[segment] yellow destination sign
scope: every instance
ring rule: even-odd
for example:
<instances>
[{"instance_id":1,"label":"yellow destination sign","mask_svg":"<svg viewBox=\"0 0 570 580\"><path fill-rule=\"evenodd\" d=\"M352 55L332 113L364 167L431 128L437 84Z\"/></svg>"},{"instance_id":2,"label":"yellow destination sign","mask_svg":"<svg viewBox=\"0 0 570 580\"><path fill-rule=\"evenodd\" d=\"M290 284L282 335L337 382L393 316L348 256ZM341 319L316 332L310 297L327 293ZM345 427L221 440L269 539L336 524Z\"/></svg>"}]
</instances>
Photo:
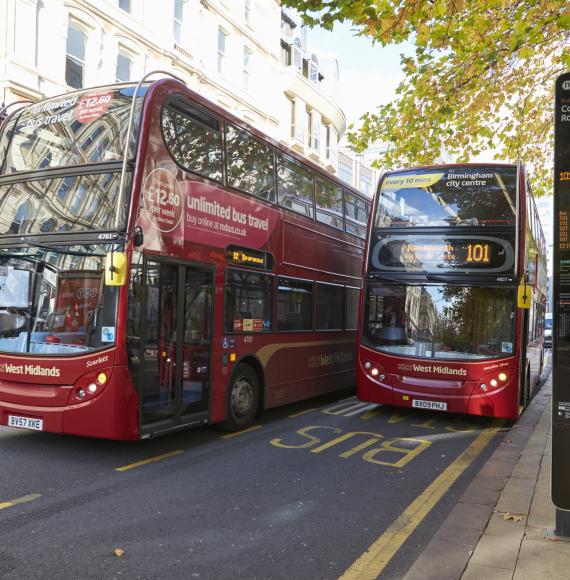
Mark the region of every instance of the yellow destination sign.
<instances>
[{"instance_id":1,"label":"yellow destination sign","mask_svg":"<svg viewBox=\"0 0 570 580\"><path fill-rule=\"evenodd\" d=\"M417 174L404 174L388 176L382 183L382 191L393 190L416 187L423 188L431 186L438 182L444 177L445 172L439 173Z\"/></svg>"}]
</instances>

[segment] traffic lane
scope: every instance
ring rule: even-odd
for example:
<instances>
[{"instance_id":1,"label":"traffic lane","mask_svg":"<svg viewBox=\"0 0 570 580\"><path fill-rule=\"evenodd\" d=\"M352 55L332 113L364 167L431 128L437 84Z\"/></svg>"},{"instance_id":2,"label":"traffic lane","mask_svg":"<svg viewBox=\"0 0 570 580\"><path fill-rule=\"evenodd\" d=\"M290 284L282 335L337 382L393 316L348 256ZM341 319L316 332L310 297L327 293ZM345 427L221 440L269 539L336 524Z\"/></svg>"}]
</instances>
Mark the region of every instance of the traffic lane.
<instances>
[{"instance_id":1,"label":"traffic lane","mask_svg":"<svg viewBox=\"0 0 570 580\"><path fill-rule=\"evenodd\" d=\"M84 577L108 577L120 573L143 578L211 577L256 578L337 578L466 447L476 438L479 429L488 427L489 421L440 416L428 413L401 414L385 408L370 417L370 409L355 415L357 401L347 401L289 419L268 422L260 429L232 439L217 439L163 462L148 465L93 484L93 489L85 489L84 502L70 502L70 507L53 510L27 507L33 518L16 526L17 513L2 526L2 550L17 561L6 577L31 576L41 567L44 577L61 573L60 563L73 545L73 559L68 564L70 573ZM35 530L34 544L44 556L37 561L27 542L31 528ZM120 559L112 554L116 546L126 551ZM412 437L421 443L400 440Z\"/></svg>"},{"instance_id":2,"label":"traffic lane","mask_svg":"<svg viewBox=\"0 0 570 580\"><path fill-rule=\"evenodd\" d=\"M68 436L0 426L0 474L0 503L42 490L53 492L67 489L71 480L77 485L105 476L117 468L176 452L195 448L200 449L208 443L229 435L216 428L204 427L186 430L144 441L126 442ZM279 421L289 415L309 410L313 407L326 406L346 397L347 393L341 391L269 411L263 418L266 422Z\"/></svg>"}]
</instances>

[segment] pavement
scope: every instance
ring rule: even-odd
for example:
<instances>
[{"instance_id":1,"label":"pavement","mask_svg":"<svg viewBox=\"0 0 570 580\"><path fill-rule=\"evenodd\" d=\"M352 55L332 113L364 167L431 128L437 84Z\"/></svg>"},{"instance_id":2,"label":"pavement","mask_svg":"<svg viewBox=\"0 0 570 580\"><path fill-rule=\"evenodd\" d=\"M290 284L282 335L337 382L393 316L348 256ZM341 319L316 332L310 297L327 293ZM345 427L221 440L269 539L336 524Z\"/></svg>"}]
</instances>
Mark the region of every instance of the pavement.
<instances>
[{"instance_id":1,"label":"pavement","mask_svg":"<svg viewBox=\"0 0 570 580\"><path fill-rule=\"evenodd\" d=\"M552 381L550 368L545 369L541 387L520 419L505 434L502 442L469 486L424 551L405 576L403 580L517 580L570 579L570 541L547 538L547 532L555 527L555 508L550 497L551 453L551 403Z\"/></svg>"}]
</instances>

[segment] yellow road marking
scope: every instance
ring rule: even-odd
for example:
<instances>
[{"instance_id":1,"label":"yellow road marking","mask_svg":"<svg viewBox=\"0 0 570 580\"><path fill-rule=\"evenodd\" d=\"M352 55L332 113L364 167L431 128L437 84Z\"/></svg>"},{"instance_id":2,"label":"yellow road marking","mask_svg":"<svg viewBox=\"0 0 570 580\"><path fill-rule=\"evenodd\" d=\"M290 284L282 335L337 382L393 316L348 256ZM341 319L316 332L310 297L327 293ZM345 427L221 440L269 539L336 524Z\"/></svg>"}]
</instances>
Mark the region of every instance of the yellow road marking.
<instances>
[{"instance_id":1,"label":"yellow road marking","mask_svg":"<svg viewBox=\"0 0 570 580\"><path fill-rule=\"evenodd\" d=\"M244 430L233 433L228 434L221 437L224 439L228 439L236 437L249 432L257 430L263 427L261 426L263 425L257 425Z\"/></svg>"},{"instance_id":2,"label":"yellow road marking","mask_svg":"<svg viewBox=\"0 0 570 580\"><path fill-rule=\"evenodd\" d=\"M310 408L288 416L288 418L296 418L298 417L312 412L316 410L314 408Z\"/></svg>"},{"instance_id":3,"label":"yellow road marking","mask_svg":"<svg viewBox=\"0 0 570 580\"><path fill-rule=\"evenodd\" d=\"M30 502L41 497L41 494L32 494L25 496L9 501L4 502L0 502L0 510L12 507L16 505L25 503Z\"/></svg>"},{"instance_id":4,"label":"yellow road marking","mask_svg":"<svg viewBox=\"0 0 570 580\"><path fill-rule=\"evenodd\" d=\"M143 460L130 464L120 467L115 469L115 471L122 472L142 466L171 457L181 454L185 451L183 450L177 450L160 455Z\"/></svg>"},{"instance_id":5,"label":"yellow road marking","mask_svg":"<svg viewBox=\"0 0 570 580\"><path fill-rule=\"evenodd\" d=\"M360 418L362 419L360 420L367 420L379 414L383 411L383 407L384 406L380 405L375 408L367 411L362 414Z\"/></svg>"},{"instance_id":6,"label":"yellow road marking","mask_svg":"<svg viewBox=\"0 0 570 580\"><path fill-rule=\"evenodd\" d=\"M484 449L505 422L500 420L495 422L495 427L486 429L424 490L371 546L368 550L353 563L338 580L371 580L377 578L409 537L453 484Z\"/></svg>"}]
</instances>

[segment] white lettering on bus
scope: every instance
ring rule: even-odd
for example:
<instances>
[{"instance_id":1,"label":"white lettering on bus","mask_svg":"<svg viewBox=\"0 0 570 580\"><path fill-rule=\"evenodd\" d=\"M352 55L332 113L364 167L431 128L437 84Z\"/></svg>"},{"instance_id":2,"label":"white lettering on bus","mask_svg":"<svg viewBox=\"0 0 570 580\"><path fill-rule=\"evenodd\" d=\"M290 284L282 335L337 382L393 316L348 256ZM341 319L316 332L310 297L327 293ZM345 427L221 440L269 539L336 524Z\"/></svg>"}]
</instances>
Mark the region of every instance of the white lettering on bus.
<instances>
[{"instance_id":1,"label":"white lettering on bus","mask_svg":"<svg viewBox=\"0 0 570 580\"><path fill-rule=\"evenodd\" d=\"M61 373L59 368L54 366L50 367L44 367L38 364L34 365L29 364L25 365L17 365L10 363L0 363L0 372L3 372L7 374L35 376L42 376L59 377Z\"/></svg>"}]
</instances>

